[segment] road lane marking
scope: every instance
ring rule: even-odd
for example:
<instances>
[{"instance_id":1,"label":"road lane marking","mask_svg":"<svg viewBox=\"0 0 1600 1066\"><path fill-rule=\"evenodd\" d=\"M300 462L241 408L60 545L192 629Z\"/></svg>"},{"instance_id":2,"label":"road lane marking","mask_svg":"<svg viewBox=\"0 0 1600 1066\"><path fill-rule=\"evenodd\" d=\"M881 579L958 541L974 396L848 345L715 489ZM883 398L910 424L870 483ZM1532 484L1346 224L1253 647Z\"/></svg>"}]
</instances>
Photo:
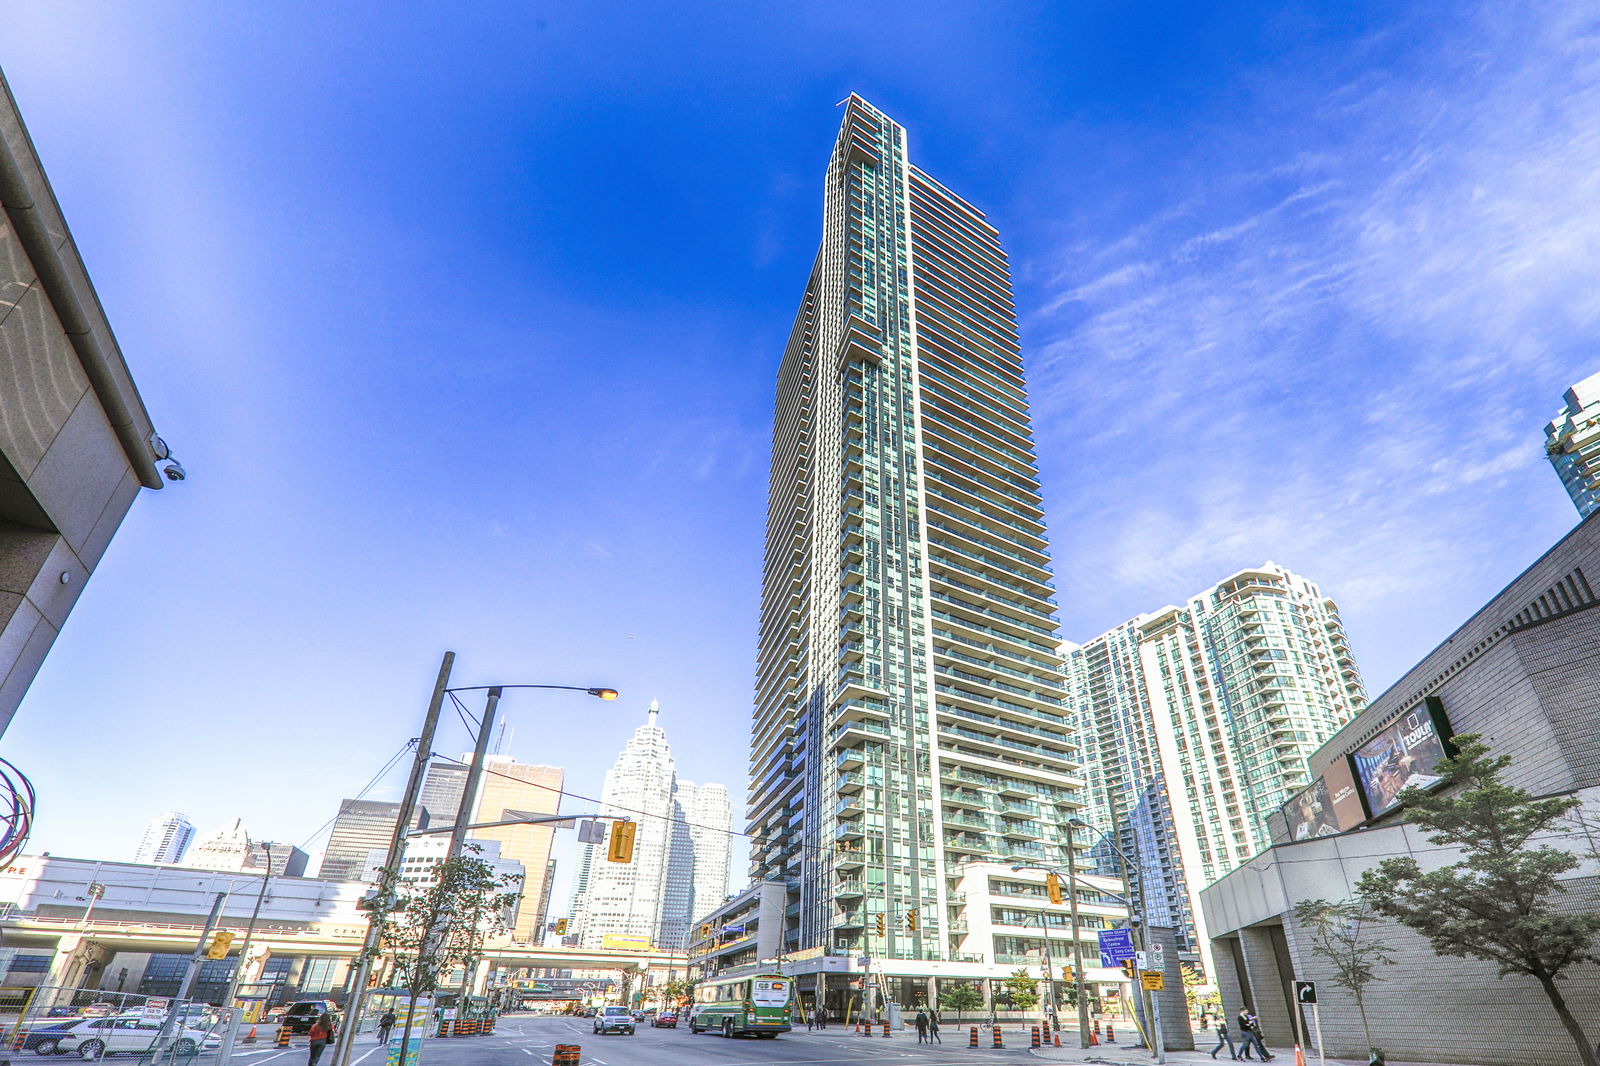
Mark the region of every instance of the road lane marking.
<instances>
[{"instance_id":1,"label":"road lane marking","mask_svg":"<svg viewBox=\"0 0 1600 1066\"><path fill-rule=\"evenodd\" d=\"M533 1052L525 1048L522 1048L523 1053L532 1056Z\"/></svg>"},{"instance_id":2,"label":"road lane marking","mask_svg":"<svg viewBox=\"0 0 1600 1066\"><path fill-rule=\"evenodd\" d=\"M351 1066L356 1066L373 1053L381 1049L386 1049L388 1045L376 1045L370 1049L359 1057L355 1059Z\"/></svg>"}]
</instances>

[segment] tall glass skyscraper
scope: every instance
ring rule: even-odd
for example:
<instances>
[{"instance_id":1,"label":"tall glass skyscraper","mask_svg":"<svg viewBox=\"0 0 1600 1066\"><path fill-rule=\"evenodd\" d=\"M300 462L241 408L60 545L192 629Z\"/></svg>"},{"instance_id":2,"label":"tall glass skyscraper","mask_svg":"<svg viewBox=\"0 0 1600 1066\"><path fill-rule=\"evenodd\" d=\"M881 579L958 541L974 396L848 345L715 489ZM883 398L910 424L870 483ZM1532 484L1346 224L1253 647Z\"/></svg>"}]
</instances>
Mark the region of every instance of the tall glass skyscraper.
<instances>
[{"instance_id":1,"label":"tall glass skyscraper","mask_svg":"<svg viewBox=\"0 0 1600 1066\"><path fill-rule=\"evenodd\" d=\"M905 130L864 100L851 96L826 174L823 237L778 373L751 761L752 874L791 886L783 950L870 957L886 974L916 980L933 960L979 962L964 950L968 899L954 888L967 862L1068 863L1063 824L1081 805L1075 747L1063 703L1049 560L1006 254L983 214L910 163Z\"/></svg>"}]
</instances>

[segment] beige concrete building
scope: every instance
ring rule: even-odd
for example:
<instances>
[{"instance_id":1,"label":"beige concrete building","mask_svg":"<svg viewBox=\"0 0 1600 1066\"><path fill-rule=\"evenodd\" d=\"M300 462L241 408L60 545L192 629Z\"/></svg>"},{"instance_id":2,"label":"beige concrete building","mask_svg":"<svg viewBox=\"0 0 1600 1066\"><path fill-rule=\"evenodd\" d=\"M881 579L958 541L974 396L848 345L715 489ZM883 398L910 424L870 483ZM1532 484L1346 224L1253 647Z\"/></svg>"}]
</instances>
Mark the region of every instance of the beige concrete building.
<instances>
[{"instance_id":1,"label":"beige concrete building","mask_svg":"<svg viewBox=\"0 0 1600 1066\"><path fill-rule=\"evenodd\" d=\"M167 446L158 438L7 85L0 77L0 330L0 732L5 729L86 583L141 488L160 489ZM181 479L182 468L168 462L169 476Z\"/></svg>"},{"instance_id":2,"label":"beige concrete building","mask_svg":"<svg viewBox=\"0 0 1600 1066\"><path fill-rule=\"evenodd\" d=\"M548 815L558 813L564 778L563 768L519 763L508 756L490 755L485 759L474 822L482 822L506 819L508 809ZM554 834L552 826L518 825L472 831L471 838L499 842L499 858L521 863L524 871L523 890L512 935L518 940L535 942L544 925L548 909L548 869ZM436 815L439 824L453 824L454 812Z\"/></svg>"}]
</instances>

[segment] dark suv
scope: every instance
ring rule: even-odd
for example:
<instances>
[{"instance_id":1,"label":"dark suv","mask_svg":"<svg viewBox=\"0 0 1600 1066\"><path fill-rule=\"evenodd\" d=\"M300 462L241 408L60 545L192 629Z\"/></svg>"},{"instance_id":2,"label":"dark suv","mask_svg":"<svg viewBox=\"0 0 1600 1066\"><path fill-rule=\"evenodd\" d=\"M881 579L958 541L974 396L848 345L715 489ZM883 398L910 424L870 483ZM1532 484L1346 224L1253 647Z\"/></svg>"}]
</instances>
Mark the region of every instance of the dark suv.
<instances>
[{"instance_id":1,"label":"dark suv","mask_svg":"<svg viewBox=\"0 0 1600 1066\"><path fill-rule=\"evenodd\" d=\"M292 1033L303 1033L308 1032L317 1019L324 1013L333 1014L336 1020L339 1018L337 1005L328 1000L293 1001L285 1010L279 1022Z\"/></svg>"}]
</instances>

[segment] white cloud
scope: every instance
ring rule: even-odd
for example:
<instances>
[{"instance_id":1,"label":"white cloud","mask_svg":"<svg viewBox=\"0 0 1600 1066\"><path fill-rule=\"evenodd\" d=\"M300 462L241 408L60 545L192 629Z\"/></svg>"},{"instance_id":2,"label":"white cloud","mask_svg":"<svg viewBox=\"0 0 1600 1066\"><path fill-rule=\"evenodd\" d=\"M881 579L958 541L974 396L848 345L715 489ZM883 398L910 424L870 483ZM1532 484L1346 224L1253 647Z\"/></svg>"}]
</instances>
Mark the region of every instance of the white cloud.
<instances>
[{"instance_id":1,"label":"white cloud","mask_svg":"<svg viewBox=\"0 0 1600 1066\"><path fill-rule=\"evenodd\" d=\"M1468 572L1510 577L1531 559L1511 531L1531 505L1569 506L1543 457L1538 434L1566 385L1600 367L1600 32L1592 8L1578 4L1512 11L1491 4L1436 49L1428 70L1364 75L1332 89L1283 76L1261 91L1303 101L1303 121L1225 157L1252 159L1247 169L1216 162L1202 190L1177 193L1179 203L1094 244L1076 236L1031 331L1049 339L1033 363L1041 446L1070 455L1068 502L1054 520L1069 638L1085 639L1074 620L1105 627L1269 557L1309 575L1341 598L1347 619L1391 613ZM1378 653L1379 675L1406 666L1427 644ZM1438 619L1427 639L1465 618Z\"/></svg>"}]
</instances>

